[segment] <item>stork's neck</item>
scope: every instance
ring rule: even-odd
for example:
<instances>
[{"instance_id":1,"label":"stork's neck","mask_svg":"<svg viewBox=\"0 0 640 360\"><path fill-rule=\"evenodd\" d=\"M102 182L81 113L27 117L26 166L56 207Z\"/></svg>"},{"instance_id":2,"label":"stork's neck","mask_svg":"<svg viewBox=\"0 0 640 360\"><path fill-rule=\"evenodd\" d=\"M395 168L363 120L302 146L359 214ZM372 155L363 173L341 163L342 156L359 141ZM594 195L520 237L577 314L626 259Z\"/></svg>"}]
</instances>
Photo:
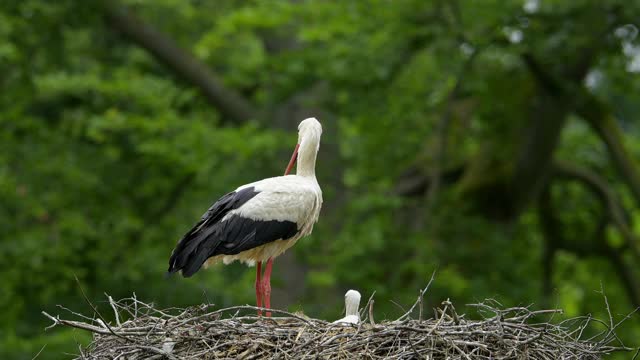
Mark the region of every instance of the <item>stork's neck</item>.
<instances>
[{"instance_id":1,"label":"stork's neck","mask_svg":"<svg viewBox=\"0 0 640 360\"><path fill-rule=\"evenodd\" d=\"M317 137L315 134L310 134L309 136L305 136L301 141L298 153L297 166L296 174L300 176L309 177L315 177L315 167L320 137L318 133Z\"/></svg>"},{"instance_id":2,"label":"stork's neck","mask_svg":"<svg viewBox=\"0 0 640 360\"><path fill-rule=\"evenodd\" d=\"M357 316L359 315L358 308L359 304L359 300L356 302L352 300L353 301L346 301L345 304L345 310L346 316Z\"/></svg>"}]
</instances>

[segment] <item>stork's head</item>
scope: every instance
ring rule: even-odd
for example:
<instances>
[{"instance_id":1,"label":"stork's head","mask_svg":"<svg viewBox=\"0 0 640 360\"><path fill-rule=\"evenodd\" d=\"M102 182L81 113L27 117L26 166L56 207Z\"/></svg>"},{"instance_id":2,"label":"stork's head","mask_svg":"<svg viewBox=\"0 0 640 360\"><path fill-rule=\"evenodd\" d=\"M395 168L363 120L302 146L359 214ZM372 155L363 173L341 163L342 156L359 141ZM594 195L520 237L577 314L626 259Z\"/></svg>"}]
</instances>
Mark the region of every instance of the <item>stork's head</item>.
<instances>
[{"instance_id":1,"label":"stork's head","mask_svg":"<svg viewBox=\"0 0 640 360\"><path fill-rule=\"evenodd\" d=\"M319 144L322 131L322 127L319 121L315 118L308 118L302 121L301 121L298 127L299 132L298 137L298 141L284 175L287 175L290 171L297 159L299 151L305 154L313 154L313 165L315 165L315 155L319 148Z\"/></svg>"},{"instance_id":2,"label":"stork's head","mask_svg":"<svg viewBox=\"0 0 640 360\"><path fill-rule=\"evenodd\" d=\"M312 137L319 139L322 133L322 127L319 121L315 118L308 118L302 121L301 121L298 127L299 133L298 142L300 145L304 139Z\"/></svg>"}]
</instances>

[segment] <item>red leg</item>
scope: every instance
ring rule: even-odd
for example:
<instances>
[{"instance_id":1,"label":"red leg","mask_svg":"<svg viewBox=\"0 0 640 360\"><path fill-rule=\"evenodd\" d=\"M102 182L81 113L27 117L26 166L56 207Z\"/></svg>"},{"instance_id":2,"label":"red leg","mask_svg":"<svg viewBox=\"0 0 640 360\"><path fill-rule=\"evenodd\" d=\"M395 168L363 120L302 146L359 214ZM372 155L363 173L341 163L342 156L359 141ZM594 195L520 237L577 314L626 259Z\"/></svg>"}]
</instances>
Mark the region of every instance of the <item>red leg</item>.
<instances>
[{"instance_id":1,"label":"red leg","mask_svg":"<svg viewBox=\"0 0 640 360\"><path fill-rule=\"evenodd\" d=\"M273 262L273 258L268 258L270 259L266 263L262 289L264 299L265 307L269 309L271 308L270 303L271 288L270 281L271 274ZM271 312L266 311L266 316L271 318Z\"/></svg>"},{"instance_id":2,"label":"red leg","mask_svg":"<svg viewBox=\"0 0 640 360\"><path fill-rule=\"evenodd\" d=\"M256 265L256 280L255 284L256 292L256 301L257 307L262 307L262 292L263 294L262 288L261 275L262 271L261 266L262 268L262 262L258 261ZM258 309L258 315L260 316L262 315L262 311Z\"/></svg>"}]
</instances>

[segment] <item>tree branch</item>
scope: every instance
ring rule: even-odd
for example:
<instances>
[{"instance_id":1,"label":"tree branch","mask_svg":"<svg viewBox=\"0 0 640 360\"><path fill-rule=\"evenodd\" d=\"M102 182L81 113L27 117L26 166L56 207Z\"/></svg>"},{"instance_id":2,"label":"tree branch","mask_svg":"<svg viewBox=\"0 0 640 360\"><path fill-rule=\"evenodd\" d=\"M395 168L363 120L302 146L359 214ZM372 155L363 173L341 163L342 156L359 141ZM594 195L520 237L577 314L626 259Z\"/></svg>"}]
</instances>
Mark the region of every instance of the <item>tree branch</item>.
<instances>
[{"instance_id":1,"label":"tree branch","mask_svg":"<svg viewBox=\"0 0 640 360\"><path fill-rule=\"evenodd\" d=\"M587 122L598 135L606 145L610 158L621 177L628 186L636 201L640 206L640 170L637 162L624 146L624 136L621 128L609 109L594 96L582 90L582 99L577 110L578 114Z\"/></svg>"},{"instance_id":2,"label":"tree branch","mask_svg":"<svg viewBox=\"0 0 640 360\"><path fill-rule=\"evenodd\" d=\"M565 125L568 113L568 107L563 97L556 97L541 92L539 100L535 103L531 112L531 117L516 159L514 171L509 184L509 196L514 214L518 214L526 208L529 203L537 197L548 177L555 150L559 142L561 132Z\"/></svg>"},{"instance_id":3,"label":"tree branch","mask_svg":"<svg viewBox=\"0 0 640 360\"><path fill-rule=\"evenodd\" d=\"M618 229L627 243L627 245L639 262L640 260L640 242L632 231L627 219L625 211L617 197L609 187L606 181L595 173L564 162L556 162L554 165L554 172L557 176L580 181L591 189L604 203L613 223Z\"/></svg>"},{"instance_id":4,"label":"tree branch","mask_svg":"<svg viewBox=\"0 0 640 360\"><path fill-rule=\"evenodd\" d=\"M234 123L240 123L249 119L256 118L258 114L249 101L236 92L224 86L221 80L200 61L188 52L182 49L170 38L153 27L143 22L134 15L129 9L122 5L111 3L105 5L106 17L110 26L115 30L121 33L131 41L146 50L159 61L163 63L178 75L194 86L198 88L208 101L219 110L223 117L223 121L228 121Z\"/></svg>"},{"instance_id":5,"label":"tree branch","mask_svg":"<svg viewBox=\"0 0 640 360\"><path fill-rule=\"evenodd\" d=\"M410 168L396 180L396 184L394 188L391 192L393 195L409 197L424 195L432 185L431 180L433 179L433 175L429 173L425 174L417 166ZM462 165L446 169L439 174L440 183L448 185L459 181L462 177L466 169L466 165Z\"/></svg>"},{"instance_id":6,"label":"tree branch","mask_svg":"<svg viewBox=\"0 0 640 360\"><path fill-rule=\"evenodd\" d=\"M615 249L610 246L607 246L607 254L614 268L621 280L625 290L633 306L637 308L640 307L640 291L637 280L634 275L633 271L633 267L630 267L625 263L623 255L620 250Z\"/></svg>"},{"instance_id":7,"label":"tree branch","mask_svg":"<svg viewBox=\"0 0 640 360\"><path fill-rule=\"evenodd\" d=\"M525 208L529 201L535 197L548 176L555 150L568 115L575 101L571 89L582 80L586 74L595 55L588 49L584 49L585 56L575 67L570 74L565 74L560 81L554 74L543 67L531 53L525 53L521 55L522 60L541 89L539 100L533 104L532 118L517 161L510 188L514 209L520 211Z\"/></svg>"},{"instance_id":8,"label":"tree branch","mask_svg":"<svg viewBox=\"0 0 640 360\"><path fill-rule=\"evenodd\" d=\"M609 217L621 234L625 242L625 248L628 249L634 258L635 263L640 262L640 243L630 228L626 216L624 209L615 195L610 189L605 180L601 178L595 173L589 171L566 163L558 162L554 164L554 174L559 177L579 181L593 191L600 200L607 211ZM614 249L603 238L602 242L613 265L620 277L628 294L630 301L636 306L640 306L640 282L634 273L633 268L625 263L619 249Z\"/></svg>"}]
</instances>

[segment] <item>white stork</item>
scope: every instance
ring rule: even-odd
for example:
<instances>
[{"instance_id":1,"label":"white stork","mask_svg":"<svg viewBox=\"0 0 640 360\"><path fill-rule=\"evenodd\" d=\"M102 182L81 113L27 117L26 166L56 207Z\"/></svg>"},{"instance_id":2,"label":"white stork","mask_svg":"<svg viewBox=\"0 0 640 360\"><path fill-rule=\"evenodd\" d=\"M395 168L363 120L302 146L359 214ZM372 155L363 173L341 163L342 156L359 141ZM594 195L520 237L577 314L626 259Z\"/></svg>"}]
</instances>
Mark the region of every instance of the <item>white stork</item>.
<instances>
[{"instance_id":1,"label":"white stork","mask_svg":"<svg viewBox=\"0 0 640 360\"><path fill-rule=\"evenodd\" d=\"M184 277L190 277L202 267L221 261L226 264L238 260L249 265L257 264L255 288L256 292L257 306L270 308L270 298L271 290L270 281L273 259L292 246L302 237L310 234L319 215L322 203L322 193L315 175L315 166L322 130L321 124L314 118L309 118L300 122L298 141L284 176L269 178L241 186L221 198L210 207L195 226L185 234L174 249L169 261L169 274L180 271ZM296 175L287 175L296 161L297 165ZM264 276L261 280L261 266L266 261Z\"/></svg>"}]
</instances>

